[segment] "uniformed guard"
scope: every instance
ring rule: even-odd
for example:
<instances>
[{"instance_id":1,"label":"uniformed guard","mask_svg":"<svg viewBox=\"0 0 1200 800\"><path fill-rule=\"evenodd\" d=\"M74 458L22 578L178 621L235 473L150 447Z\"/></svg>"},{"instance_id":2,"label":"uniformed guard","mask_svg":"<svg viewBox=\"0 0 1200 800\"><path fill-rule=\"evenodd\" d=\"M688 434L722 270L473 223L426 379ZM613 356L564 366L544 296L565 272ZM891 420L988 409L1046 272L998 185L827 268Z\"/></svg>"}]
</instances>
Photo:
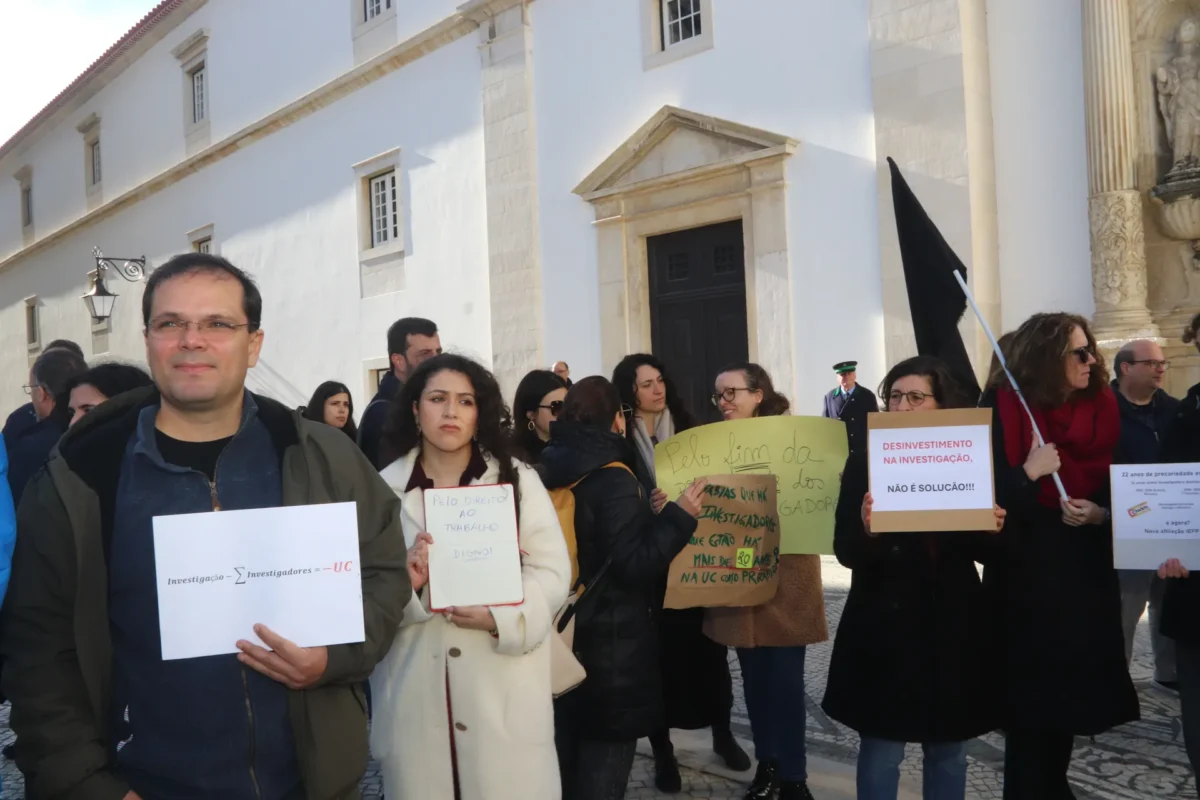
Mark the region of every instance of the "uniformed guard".
<instances>
[{"instance_id":1,"label":"uniformed guard","mask_svg":"<svg viewBox=\"0 0 1200 800\"><path fill-rule=\"evenodd\" d=\"M880 411L874 393L858 385L856 381L857 361L844 361L834 365L833 369L838 375L839 387L829 392L824 399L823 417L842 420L846 424L850 454L857 452L867 445L867 413Z\"/></svg>"}]
</instances>

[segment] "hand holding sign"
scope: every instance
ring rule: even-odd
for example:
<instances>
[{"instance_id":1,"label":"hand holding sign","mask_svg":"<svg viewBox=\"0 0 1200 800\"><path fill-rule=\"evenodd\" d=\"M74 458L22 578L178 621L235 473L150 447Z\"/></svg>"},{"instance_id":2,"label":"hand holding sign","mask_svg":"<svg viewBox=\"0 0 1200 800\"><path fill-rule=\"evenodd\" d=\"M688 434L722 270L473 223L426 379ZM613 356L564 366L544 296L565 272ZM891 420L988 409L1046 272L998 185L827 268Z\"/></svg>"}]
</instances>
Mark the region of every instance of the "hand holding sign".
<instances>
[{"instance_id":1,"label":"hand holding sign","mask_svg":"<svg viewBox=\"0 0 1200 800\"><path fill-rule=\"evenodd\" d=\"M1168 560L1161 565L1158 570L1158 575L1160 579L1166 579L1170 578L1179 579L1187 578L1190 572L1184 567L1179 559L1172 558Z\"/></svg>"},{"instance_id":2,"label":"hand holding sign","mask_svg":"<svg viewBox=\"0 0 1200 800\"><path fill-rule=\"evenodd\" d=\"M242 652L237 656L240 662L293 690L302 690L314 686L324 674L328 663L328 651L326 647L303 648L275 633L263 624L254 625L254 633L271 648L271 651L245 640L238 641L237 646Z\"/></svg>"},{"instance_id":3,"label":"hand holding sign","mask_svg":"<svg viewBox=\"0 0 1200 800\"><path fill-rule=\"evenodd\" d=\"M412 547L408 550L407 561L407 566L411 587L414 592L421 590L428 583L429 573L429 545L433 544L433 538L428 532L418 533Z\"/></svg>"},{"instance_id":4,"label":"hand holding sign","mask_svg":"<svg viewBox=\"0 0 1200 800\"><path fill-rule=\"evenodd\" d=\"M708 483L707 478L698 478L689 485L676 502L686 512L694 518L699 517L702 511L704 490Z\"/></svg>"}]
</instances>

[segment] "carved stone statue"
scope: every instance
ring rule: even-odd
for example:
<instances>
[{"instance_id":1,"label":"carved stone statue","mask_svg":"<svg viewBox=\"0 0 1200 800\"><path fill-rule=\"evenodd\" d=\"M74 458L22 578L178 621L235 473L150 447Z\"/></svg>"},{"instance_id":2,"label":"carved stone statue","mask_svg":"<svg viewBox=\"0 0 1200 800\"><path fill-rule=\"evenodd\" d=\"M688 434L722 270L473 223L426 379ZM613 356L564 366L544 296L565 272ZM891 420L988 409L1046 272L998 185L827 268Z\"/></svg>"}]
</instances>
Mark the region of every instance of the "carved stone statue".
<instances>
[{"instance_id":1,"label":"carved stone statue","mask_svg":"<svg viewBox=\"0 0 1200 800\"><path fill-rule=\"evenodd\" d=\"M1164 120L1168 139L1173 150L1172 173L1200 167L1200 82L1200 57L1196 52L1200 42L1200 27L1194 19L1188 18L1181 23L1177 34L1178 54L1157 71L1158 104Z\"/></svg>"}]
</instances>

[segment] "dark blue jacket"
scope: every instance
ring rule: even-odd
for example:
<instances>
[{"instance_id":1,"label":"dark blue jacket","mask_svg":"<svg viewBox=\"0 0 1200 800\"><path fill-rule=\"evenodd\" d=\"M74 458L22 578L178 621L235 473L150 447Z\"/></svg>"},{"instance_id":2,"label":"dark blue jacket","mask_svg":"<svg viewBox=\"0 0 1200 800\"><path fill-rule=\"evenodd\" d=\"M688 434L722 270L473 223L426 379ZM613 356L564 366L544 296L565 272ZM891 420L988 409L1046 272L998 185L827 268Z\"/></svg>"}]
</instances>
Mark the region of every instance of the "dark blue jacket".
<instances>
[{"instance_id":1,"label":"dark blue jacket","mask_svg":"<svg viewBox=\"0 0 1200 800\"><path fill-rule=\"evenodd\" d=\"M67 426L58 414L52 414L46 418L24 428L10 440L6 438L9 461L9 469L8 480L15 506L19 504L26 485L33 476L46 462L58 441L66 430Z\"/></svg>"},{"instance_id":2,"label":"dark blue jacket","mask_svg":"<svg viewBox=\"0 0 1200 800\"><path fill-rule=\"evenodd\" d=\"M7 417L2 432L6 447L11 447L11 441L22 432L37 422L37 417L32 403L28 402L15 410Z\"/></svg>"},{"instance_id":3,"label":"dark blue jacket","mask_svg":"<svg viewBox=\"0 0 1200 800\"><path fill-rule=\"evenodd\" d=\"M1148 406L1136 406L1123 395L1114 380L1113 389L1116 396L1121 418L1121 430L1119 442L1114 455L1114 464L1145 464L1163 462L1164 444L1181 402L1160 389L1155 392Z\"/></svg>"},{"instance_id":4,"label":"dark blue jacket","mask_svg":"<svg viewBox=\"0 0 1200 800\"><path fill-rule=\"evenodd\" d=\"M213 511L209 479L199 472L165 462L159 452L155 433L156 405L141 410L135 432L126 445L116 497L109 557L109 614L113 648L113 691L109 725L114 734L109 748L114 772L145 799L228 798L232 800L280 800L303 797L302 782L288 712L287 688L240 664L234 655L162 661L155 570L153 517ZM216 476L216 492L224 511L282 506L280 457L251 397L247 392L240 431L223 451ZM196 687L198 691L178 691L184 686Z\"/></svg>"},{"instance_id":5,"label":"dark blue jacket","mask_svg":"<svg viewBox=\"0 0 1200 800\"><path fill-rule=\"evenodd\" d=\"M359 427L357 442L360 449L371 463L381 470L392 460L387 454L387 448L382 447L385 426L391 403L400 392L404 384L390 371L381 380L376 394L364 411Z\"/></svg>"}]
</instances>

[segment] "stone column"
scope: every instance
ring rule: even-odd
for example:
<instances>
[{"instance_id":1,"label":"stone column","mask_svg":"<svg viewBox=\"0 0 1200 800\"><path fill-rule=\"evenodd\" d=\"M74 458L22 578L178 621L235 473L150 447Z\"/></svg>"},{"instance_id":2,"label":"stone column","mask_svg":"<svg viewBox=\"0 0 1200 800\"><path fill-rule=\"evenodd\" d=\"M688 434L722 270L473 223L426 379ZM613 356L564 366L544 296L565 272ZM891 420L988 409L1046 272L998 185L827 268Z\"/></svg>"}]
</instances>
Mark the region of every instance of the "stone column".
<instances>
[{"instance_id":1,"label":"stone column","mask_svg":"<svg viewBox=\"0 0 1200 800\"><path fill-rule=\"evenodd\" d=\"M1089 188L1089 210L1093 293L1095 298L1094 333L1104 349L1114 349L1128 339L1159 336L1147 307L1147 275L1141 195L1135 185L1135 124L1136 112L1129 0L1083 0L1084 72Z\"/></svg>"},{"instance_id":2,"label":"stone column","mask_svg":"<svg viewBox=\"0 0 1200 800\"><path fill-rule=\"evenodd\" d=\"M482 103L485 162L493 369L506 398L512 396L521 378L532 368L548 368L543 350L543 311L537 221L536 144L533 106L532 33L524 0L473 0L459 7L460 13L478 23L483 87Z\"/></svg>"}]
</instances>

